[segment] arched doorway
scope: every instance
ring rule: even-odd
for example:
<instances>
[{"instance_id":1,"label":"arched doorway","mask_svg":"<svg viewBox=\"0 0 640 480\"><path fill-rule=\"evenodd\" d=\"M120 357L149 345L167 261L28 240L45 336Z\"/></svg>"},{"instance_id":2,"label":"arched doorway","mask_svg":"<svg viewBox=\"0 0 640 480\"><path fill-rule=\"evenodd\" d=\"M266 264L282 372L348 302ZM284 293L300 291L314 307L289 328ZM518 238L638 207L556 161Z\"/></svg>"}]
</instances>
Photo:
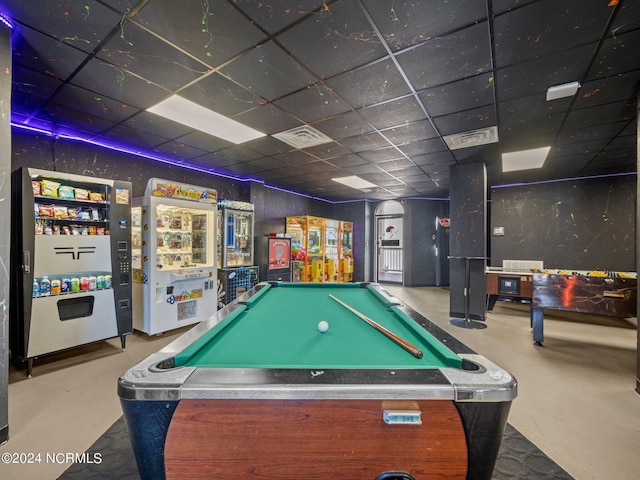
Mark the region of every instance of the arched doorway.
<instances>
[{"instance_id":1,"label":"arched doorway","mask_svg":"<svg viewBox=\"0 0 640 480\"><path fill-rule=\"evenodd\" d=\"M375 211L376 241L376 282L383 283L403 284L403 222L404 210L402 205L398 201L389 200L378 205Z\"/></svg>"}]
</instances>

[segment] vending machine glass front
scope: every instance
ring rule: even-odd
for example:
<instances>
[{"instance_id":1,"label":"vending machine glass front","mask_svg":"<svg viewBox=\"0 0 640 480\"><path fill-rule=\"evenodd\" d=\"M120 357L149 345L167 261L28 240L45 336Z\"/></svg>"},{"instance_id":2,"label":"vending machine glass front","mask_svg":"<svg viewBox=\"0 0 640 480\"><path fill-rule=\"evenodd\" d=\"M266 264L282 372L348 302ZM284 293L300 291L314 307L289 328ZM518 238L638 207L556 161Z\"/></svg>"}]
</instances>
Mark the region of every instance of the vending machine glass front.
<instances>
[{"instance_id":1,"label":"vending machine glass front","mask_svg":"<svg viewBox=\"0 0 640 480\"><path fill-rule=\"evenodd\" d=\"M185 268L209 267L213 265L212 245L208 245L207 233L212 216L211 211L205 209L180 207L164 204L158 204L156 208L156 251L157 269L163 271L177 270Z\"/></svg>"}]
</instances>

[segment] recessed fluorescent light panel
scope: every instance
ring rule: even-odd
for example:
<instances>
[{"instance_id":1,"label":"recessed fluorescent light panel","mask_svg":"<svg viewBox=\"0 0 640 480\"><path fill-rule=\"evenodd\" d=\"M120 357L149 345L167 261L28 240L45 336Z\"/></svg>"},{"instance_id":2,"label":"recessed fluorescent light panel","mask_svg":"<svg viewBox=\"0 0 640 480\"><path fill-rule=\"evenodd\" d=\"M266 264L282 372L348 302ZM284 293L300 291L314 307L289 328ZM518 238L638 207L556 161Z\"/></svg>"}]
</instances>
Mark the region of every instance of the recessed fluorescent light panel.
<instances>
[{"instance_id":1,"label":"recessed fluorescent light panel","mask_svg":"<svg viewBox=\"0 0 640 480\"><path fill-rule=\"evenodd\" d=\"M496 125L491 127L475 130L444 136L443 139L451 150L483 145L498 142L498 133Z\"/></svg>"},{"instance_id":2,"label":"recessed fluorescent light panel","mask_svg":"<svg viewBox=\"0 0 640 480\"><path fill-rule=\"evenodd\" d=\"M544 147L540 148L506 153L502 153L502 171L504 172L524 170L533 169L542 167L550 150L551 147Z\"/></svg>"},{"instance_id":3,"label":"recessed fluorescent light panel","mask_svg":"<svg viewBox=\"0 0 640 480\"><path fill-rule=\"evenodd\" d=\"M337 178L332 178L332 180L350 187L356 189L362 189L375 188L376 185L359 177L354 175L354 176L341 177Z\"/></svg>"},{"instance_id":4,"label":"recessed fluorescent light panel","mask_svg":"<svg viewBox=\"0 0 640 480\"><path fill-rule=\"evenodd\" d=\"M147 109L150 112L179 123L233 143L238 144L265 136L265 134L226 117L177 95L173 95L167 99Z\"/></svg>"},{"instance_id":5,"label":"recessed fluorescent light panel","mask_svg":"<svg viewBox=\"0 0 640 480\"><path fill-rule=\"evenodd\" d=\"M579 82L576 81L568 83L554 86L548 88L546 96L546 100L548 101L571 96L575 95L581 86Z\"/></svg>"}]
</instances>

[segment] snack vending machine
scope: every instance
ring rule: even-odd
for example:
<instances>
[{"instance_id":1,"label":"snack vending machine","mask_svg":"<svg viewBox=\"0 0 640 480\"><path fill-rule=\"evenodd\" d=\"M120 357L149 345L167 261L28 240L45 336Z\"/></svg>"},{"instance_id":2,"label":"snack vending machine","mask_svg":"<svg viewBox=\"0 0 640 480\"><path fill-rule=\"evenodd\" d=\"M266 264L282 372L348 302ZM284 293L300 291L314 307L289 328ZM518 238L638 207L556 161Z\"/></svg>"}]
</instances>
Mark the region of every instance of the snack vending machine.
<instances>
[{"instance_id":1,"label":"snack vending machine","mask_svg":"<svg viewBox=\"0 0 640 480\"><path fill-rule=\"evenodd\" d=\"M106 179L34 169L24 167L12 173L12 218L10 344L13 359L26 364L28 376L32 373L33 359L42 355L113 337L120 337L123 350L126 336L132 332L131 250L131 219L130 182Z\"/></svg>"},{"instance_id":2,"label":"snack vending machine","mask_svg":"<svg viewBox=\"0 0 640 480\"><path fill-rule=\"evenodd\" d=\"M149 181L143 198L134 199L132 211L132 230L133 298L134 302L133 325L135 329L152 335L200 322L217 311L217 273L215 249L217 192L211 189L154 178Z\"/></svg>"}]
</instances>

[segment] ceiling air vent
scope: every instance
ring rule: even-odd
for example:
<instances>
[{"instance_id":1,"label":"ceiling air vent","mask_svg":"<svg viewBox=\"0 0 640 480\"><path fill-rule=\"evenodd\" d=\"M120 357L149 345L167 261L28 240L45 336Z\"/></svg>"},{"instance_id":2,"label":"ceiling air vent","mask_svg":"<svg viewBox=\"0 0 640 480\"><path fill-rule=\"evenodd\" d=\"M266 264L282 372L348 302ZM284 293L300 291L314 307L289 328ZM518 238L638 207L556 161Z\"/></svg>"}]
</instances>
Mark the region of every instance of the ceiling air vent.
<instances>
[{"instance_id":1,"label":"ceiling air vent","mask_svg":"<svg viewBox=\"0 0 640 480\"><path fill-rule=\"evenodd\" d=\"M469 131L461 133L444 136L443 138L450 149L453 150L470 147L484 145L497 142L498 140L497 126L487 128Z\"/></svg>"},{"instance_id":2,"label":"ceiling air vent","mask_svg":"<svg viewBox=\"0 0 640 480\"><path fill-rule=\"evenodd\" d=\"M272 135L273 137L286 143L296 148L301 149L332 142L332 139L314 128L307 125L293 128L289 130L278 133Z\"/></svg>"}]
</instances>

